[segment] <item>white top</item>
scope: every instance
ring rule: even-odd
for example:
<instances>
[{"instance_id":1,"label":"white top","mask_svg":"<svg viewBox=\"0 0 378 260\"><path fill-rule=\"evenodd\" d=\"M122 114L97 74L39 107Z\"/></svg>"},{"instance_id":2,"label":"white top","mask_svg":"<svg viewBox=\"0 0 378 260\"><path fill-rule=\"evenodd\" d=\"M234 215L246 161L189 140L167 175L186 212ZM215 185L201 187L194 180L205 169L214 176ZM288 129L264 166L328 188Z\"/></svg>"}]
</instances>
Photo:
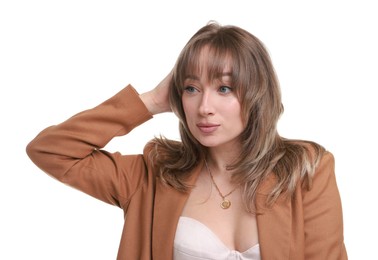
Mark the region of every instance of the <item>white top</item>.
<instances>
[{"instance_id":1,"label":"white top","mask_svg":"<svg viewBox=\"0 0 378 260\"><path fill-rule=\"evenodd\" d=\"M235 250L231 250L204 224L194 219L187 217L180 217L177 228L174 243L174 260L198 260L203 259L226 260L261 260L260 256L259 243L243 252L240 252Z\"/></svg>"}]
</instances>

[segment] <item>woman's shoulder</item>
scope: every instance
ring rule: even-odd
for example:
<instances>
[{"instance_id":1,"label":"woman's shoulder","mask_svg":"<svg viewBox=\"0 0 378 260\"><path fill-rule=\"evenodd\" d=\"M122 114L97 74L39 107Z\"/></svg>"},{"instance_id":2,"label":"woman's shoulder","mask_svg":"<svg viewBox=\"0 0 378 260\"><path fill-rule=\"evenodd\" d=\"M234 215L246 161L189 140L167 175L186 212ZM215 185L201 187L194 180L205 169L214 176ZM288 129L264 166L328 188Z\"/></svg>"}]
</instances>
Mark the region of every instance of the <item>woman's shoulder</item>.
<instances>
[{"instance_id":1,"label":"woman's shoulder","mask_svg":"<svg viewBox=\"0 0 378 260\"><path fill-rule=\"evenodd\" d=\"M183 151L184 151L182 142L174 140L169 139L164 137L155 137L147 143L144 147L143 151L143 155L146 161L150 166L161 167L164 162L168 163L172 163L183 155Z\"/></svg>"},{"instance_id":2,"label":"woman's shoulder","mask_svg":"<svg viewBox=\"0 0 378 260\"><path fill-rule=\"evenodd\" d=\"M322 145L314 141L306 140L292 140L291 142L296 145L302 148L305 154L311 163L313 163L314 171L315 169L314 174L317 174L316 173L320 167L324 167L326 165L334 164L334 156L332 152L328 150Z\"/></svg>"},{"instance_id":3,"label":"woman's shoulder","mask_svg":"<svg viewBox=\"0 0 378 260\"><path fill-rule=\"evenodd\" d=\"M305 157L307 157L307 165L304 166L308 169L308 174L306 180L308 185L304 185L302 178L302 188L306 187L303 192L305 193L319 189L322 189L330 179L335 179L335 160L334 156L332 152L328 150L322 145L313 141L303 140L296 140L296 144L304 148Z\"/></svg>"},{"instance_id":4,"label":"woman's shoulder","mask_svg":"<svg viewBox=\"0 0 378 260\"><path fill-rule=\"evenodd\" d=\"M144 147L143 154L146 155L154 154L154 153L162 155L167 152L170 151L181 151L183 146L181 141L174 140L163 137L159 136L161 137L156 137L150 140Z\"/></svg>"},{"instance_id":5,"label":"woman's shoulder","mask_svg":"<svg viewBox=\"0 0 378 260\"><path fill-rule=\"evenodd\" d=\"M319 163L323 156L330 152L326 150L326 148L322 145L314 141L301 139L287 139L283 138L283 145L287 156L292 156L301 158L315 166Z\"/></svg>"}]
</instances>

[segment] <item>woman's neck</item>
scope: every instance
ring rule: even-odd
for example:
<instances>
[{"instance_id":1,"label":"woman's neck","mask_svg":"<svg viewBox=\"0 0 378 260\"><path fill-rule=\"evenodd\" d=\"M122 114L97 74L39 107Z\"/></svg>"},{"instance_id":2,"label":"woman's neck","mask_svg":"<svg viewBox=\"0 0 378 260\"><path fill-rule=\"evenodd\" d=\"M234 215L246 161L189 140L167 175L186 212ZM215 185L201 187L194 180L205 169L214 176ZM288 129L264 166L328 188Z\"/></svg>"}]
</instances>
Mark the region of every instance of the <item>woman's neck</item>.
<instances>
[{"instance_id":1,"label":"woman's neck","mask_svg":"<svg viewBox=\"0 0 378 260\"><path fill-rule=\"evenodd\" d=\"M227 170L227 167L235 163L239 155L238 150L236 149L225 149L209 148L208 150L208 154L206 159L209 166L213 169L214 169L214 172L221 174L230 174L230 172L231 171Z\"/></svg>"}]
</instances>

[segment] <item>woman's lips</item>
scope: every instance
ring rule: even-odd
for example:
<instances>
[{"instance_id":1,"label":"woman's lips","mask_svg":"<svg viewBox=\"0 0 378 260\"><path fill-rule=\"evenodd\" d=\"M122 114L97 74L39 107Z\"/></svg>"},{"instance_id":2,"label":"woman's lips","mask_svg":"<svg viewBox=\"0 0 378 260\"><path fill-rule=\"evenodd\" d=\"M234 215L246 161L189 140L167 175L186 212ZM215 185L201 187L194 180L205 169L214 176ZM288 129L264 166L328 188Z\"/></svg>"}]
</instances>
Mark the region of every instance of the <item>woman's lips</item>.
<instances>
[{"instance_id":1,"label":"woman's lips","mask_svg":"<svg viewBox=\"0 0 378 260\"><path fill-rule=\"evenodd\" d=\"M211 133L215 132L219 126L218 124L205 124L199 123L201 124L197 124L197 126L201 132L208 134Z\"/></svg>"}]
</instances>

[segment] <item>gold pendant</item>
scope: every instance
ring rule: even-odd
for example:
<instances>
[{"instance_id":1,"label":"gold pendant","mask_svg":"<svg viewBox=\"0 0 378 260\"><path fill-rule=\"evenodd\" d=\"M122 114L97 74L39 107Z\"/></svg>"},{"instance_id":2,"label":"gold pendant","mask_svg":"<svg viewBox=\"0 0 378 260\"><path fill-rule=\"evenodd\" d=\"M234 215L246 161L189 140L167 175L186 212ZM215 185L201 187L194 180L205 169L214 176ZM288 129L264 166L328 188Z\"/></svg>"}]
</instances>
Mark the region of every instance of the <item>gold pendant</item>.
<instances>
[{"instance_id":1,"label":"gold pendant","mask_svg":"<svg viewBox=\"0 0 378 260\"><path fill-rule=\"evenodd\" d=\"M221 204L220 205L222 209L227 209L231 206L231 202L229 200L225 199L221 202Z\"/></svg>"}]
</instances>

